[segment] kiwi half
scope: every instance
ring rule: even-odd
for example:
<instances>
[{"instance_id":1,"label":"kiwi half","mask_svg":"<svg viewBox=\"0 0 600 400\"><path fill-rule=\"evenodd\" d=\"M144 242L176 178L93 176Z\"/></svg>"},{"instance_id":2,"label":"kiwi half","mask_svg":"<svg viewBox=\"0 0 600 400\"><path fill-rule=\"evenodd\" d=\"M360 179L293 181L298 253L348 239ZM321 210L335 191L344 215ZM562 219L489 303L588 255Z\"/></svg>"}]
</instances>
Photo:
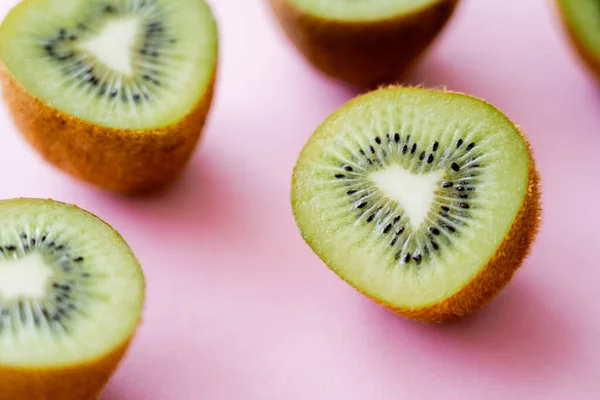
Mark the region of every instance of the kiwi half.
<instances>
[{"instance_id":1,"label":"kiwi half","mask_svg":"<svg viewBox=\"0 0 600 400\"><path fill-rule=\"evenodd\" d=\"M142 269L133 253L121 236L107 224L95 216L75 206L51 200L21 199L0 200L0 400L87 400L96 398L107 382L127 350L140 321L144 302L145 280Z\"/></svg>"},{"instance_id":2,"label":"kiwi half","mask_svg":"<svg viewBox=\"0 0 600 400\"><path fill-rule=\"evenodd\" d=\"M423 321L442 322L462 317L478 309L502 289L525 258L536 235L540 213L538 176L528 142L504 115L487 102L462 94L426 89L387 87L356 97L330 115L318 128L305 145L294 168L291 195L293 213L302 237L327 266L352 286L372 299L408 317Z\"/></svg>"},{"instance_id":3,"label":"kiwi half","mask_svg":"<svg viewBox=\"0 0 600 400\"><path fill-rule=\"evenodd\" d=\"M591 71L598 82L600 82L600 2L596 0L556 0L556 3L559 17L566 31L570 41L578 55Z\"/></svg>"},{"instance_id":4,"label":"kiwi half","mask_svg":"<svg viewBox=\"0 0 600 400\"><path fill-rule=\"evenodd\" d=\"M218 59L218 38L216 22L208 5L202 0L24 0L11 10L0 26L0 66L4 97L18 129L45 160L72 175L106 189L123 193L144 193L160 189L173 181L186 165L198 141L211 106Z\"/></svg>"},{"instance_id":5,"label":"kiwi half","mask_svg":"<svg viewBox=\"0 0 600 400\"><path fill-rule=\"evenodd\" d=\"M402 79L443 29L453 14L459 0L269 0L276 19L288 38L311 64L331 78L344 82L360 89L373 89L379 85L395 83Z\"/></svg>"}]
</instances>

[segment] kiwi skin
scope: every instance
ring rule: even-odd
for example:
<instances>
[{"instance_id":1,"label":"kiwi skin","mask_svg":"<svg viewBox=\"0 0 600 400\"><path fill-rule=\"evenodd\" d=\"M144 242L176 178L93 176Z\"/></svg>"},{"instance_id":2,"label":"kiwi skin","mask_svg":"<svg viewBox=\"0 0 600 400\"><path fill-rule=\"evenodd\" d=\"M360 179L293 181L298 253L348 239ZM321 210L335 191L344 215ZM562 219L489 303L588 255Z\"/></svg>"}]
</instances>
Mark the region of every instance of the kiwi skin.
<instances>
[{"instance_id":1,"label":"kiwi skin","mask_svg":"<svg viewBox=\"0 0 600 400\"><path fill-rule=\"evenodd\" d=\"M520 129L515 125L525 144L530 161L528 171L528 178L527 191L522 204L509 230L504 239L485 267L458 291L449 297L438 302L419 308L399 308L385 302L372 293L367 293L363 291L347 279L337 276L353 287L363 295L376 303L404 317L426 323L446 323L458 320L472 314L486 305L510 282L514 274L518 270L529 253L539 231L542 210L541 205L541 181L530 142ZM295 187L296 175L294 170L291 187ZM393 85L376 90L400 87ZM293 189L291 198L293 210L294 198ZM300 232L304 240L308 243L308 238ZM415 90L431 90L433 89L413 88Z\"/></svg>"},{"instance_id":2,"label":"kiwi skin","mask_svg":"<svg viewBox=\"0 0 600 400\"><path fill-rule=\"evenodd\" d=\"M60 366L43 368L22 368L12 367L0 364L0 400L92 400L98 397L122 361L137 333L133 332L123 343L117 346L109 353L95 360L89 360L82 364L65 367ZM3 200L1 202L24 201L38 202L51 201L57 203L61 202L50 199L19 198ZM68 204L68 206L77 208L86 213L92 213L73 204ZM109 226L107 222L92 214L97 219ZM144 280L144 290L146 285Z\"/></svg>"},{"instance_id":3,"label":"kiwi skin","mask_svg":"<svg viewBox=\"0 0 600 400\"><path fill-rule=\"evenodd\" d=\"M5 66L0 63L0 74L3 96L16 127L25 139L39 154L43 159L69 175L107 190L127 195L140 195L164 189L176 180L188 163L199 140L211 107L218 66L214 66L211 79L204 95L184 118L175 124L151 130L131 130L111 128L97 125L61 111L33 96L13 77Z\"/></svg>"},{"instance_id":4,"label":"kiwi skin","mask_svg":"<svg viewBox=\"0 0 600 400\"><path fill-rule=\"evenodd\" d=\"M431 6L407 15L394 17L384 20L353 22L323 19L309 14L290 4L288 0L268 0L276 19L287 37L312 65L331 78L344 82L360 90L372 90L382 85L397 83L407 75L423 53L443 29L453 14L459 0L441 0Z\"/></svg>"},{"instance_id":5,"label":"kiwi skin","mask_svg":"<svg viewBox=\"0 0 600 400\"><path fill-rule=\"evenodd\" d=\"M96 399L104 388L115 371L129 346L131 340L129 340L110 353L100 359L83 364L66 368L44 369L34 369L12 368L0 365L0 400L89 400Z\"/></svg>"},{"instance_id":6,"label":"kiwi skin","mask_svg":"<svg viewBox=\"0 0 600 400\"><path fill-rule=\"evenodd\" d=\"M562 25L566 35L576 54L579 56L581 60L591 73L596 82L600 85L600 59L589 49L583 44L573 30L563 14L562 7L559 0L556 0L554 4L558 15L558 19Z\"/></svg>"},{"instance_id":7,"label":"kiwi skin","mask_svg":"<svg viewBox=\"0 0 600 400\"><path fill-rule=\"evenodd\" d=\"M540 177L536 168L530 144L519 129L519 131L525 142L530 159L530 163L528 171L528 187L524 201L503 241L486 265L475 277L460 290L445 300L420 309L405 309L395 308L377 299L372 299L391 310L406 317L428 323L443 323L458 320L479 310L492 300L511 280L514 274L520 267L525 259L529 254L538 232L541 216L541 206Z\"/></svg>"}]
</instances>

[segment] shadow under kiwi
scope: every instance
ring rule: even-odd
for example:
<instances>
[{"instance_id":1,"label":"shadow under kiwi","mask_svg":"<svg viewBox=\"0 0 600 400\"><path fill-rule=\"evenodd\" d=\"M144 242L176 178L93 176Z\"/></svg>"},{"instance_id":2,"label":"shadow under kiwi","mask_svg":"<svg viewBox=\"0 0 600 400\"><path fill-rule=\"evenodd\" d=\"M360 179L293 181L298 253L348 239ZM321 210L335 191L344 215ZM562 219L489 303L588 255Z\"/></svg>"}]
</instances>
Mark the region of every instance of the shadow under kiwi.
<instances>
[{"instance_id":1,"label":"shadow under kiwi","mask_svg":"<svg viewBox=\"0 0 600 400\"><path fill-rule=\"evenodd\" d=\"M454 369L461 369L461 375L484 377L493 380L513 379L543 382L554 378L559 379L563 371L568 370L571 363L576 362L577 344L573 339L572 330L576 328L569 325L568 316L548 306L543 297L547 295L536 291L531 280L526 282L516 278L502 292L485 307L463 319L449 324L431 325L408 320L369 301L367 319L381 340L374 341L388 344L386 351L395 352L397 356L386 357L386 360L404 360L406 337L398 338L398 336L410 335L409 341L422 352L434 354Z\"/></svg>"}]
</instances>

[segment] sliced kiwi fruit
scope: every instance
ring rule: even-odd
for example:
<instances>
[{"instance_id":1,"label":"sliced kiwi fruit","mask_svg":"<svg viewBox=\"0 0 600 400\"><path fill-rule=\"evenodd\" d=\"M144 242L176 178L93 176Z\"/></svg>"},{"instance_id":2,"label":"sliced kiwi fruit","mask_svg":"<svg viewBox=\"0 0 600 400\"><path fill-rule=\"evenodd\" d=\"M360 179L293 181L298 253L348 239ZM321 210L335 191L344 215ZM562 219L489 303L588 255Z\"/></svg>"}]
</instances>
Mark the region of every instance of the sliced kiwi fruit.
<instances>
[{"instance_id":1,"label":"sliced kiwi fruit","mask_svg":"<svg viewBox=\"0 0 600 400\"><path fill-rule=\"evenodd\" d=\"M45 160L70 174L97 186L120 193L145 193L161 189L174 180L184 168L197 144L211 106L218 59L218 37L216 20L205 0L24 0L10 11L0 26L0 66L3 85L3 95L17 127Z\"/></svg>"},{"instance_id":2,"label":"sliced kiwi fruit","mask_svg":"<svg viewBox=\"0 0 600 400\"><path fill-rule=\"evenodd\" d=\"M454 13L458 0L269 0L277 21L287 37L311 64L328 76L360 89L373 89L380 85L400 82L412 68L426 49L432 44Z\"/></svg>"},{"instance_id":3,"label":"sliced kiwi fruit","mask_svg":"<svg viewBox=\"0 0 600 400\"><path fill-rule=\"evenodd\" d=\"M88 400L97 398L125 354L139 324L144 303L145 280L143 272L134 254L121 236L107 224L94 215L75 206L52 200L19 198L0 201L0 400Z\"/></svg>"},{"instance_id":4,"label":"sliced kiwi fruit","mask_svg":"<svg viewBox=\"0 0 600 400\"><path fill-rule=\"evenodd\" d=\"M395 87L386 87L356 97L329 116L312 135L301 152L293 172L291 199L294 217L302 237L323 262L342 279L373 300L408 317L422 321L441 322L460 318L480 308L503 288L528 254L537 232L540 215L538 178L530 145L514 124L492 105L467 95L438 90Z\"/></svg>"},{"instance_id":5,"label":"sliced kiwi fruit","mask_svg":"<svg viewBox=\"0 0 600 400\"><path fill-rule=\"evenodd\" d=\"M564 26L570 41L578 55L594 75L598 82L600 82L600 1L596 0L556 0L558 14Z\"/></svg>"}]
</instances>

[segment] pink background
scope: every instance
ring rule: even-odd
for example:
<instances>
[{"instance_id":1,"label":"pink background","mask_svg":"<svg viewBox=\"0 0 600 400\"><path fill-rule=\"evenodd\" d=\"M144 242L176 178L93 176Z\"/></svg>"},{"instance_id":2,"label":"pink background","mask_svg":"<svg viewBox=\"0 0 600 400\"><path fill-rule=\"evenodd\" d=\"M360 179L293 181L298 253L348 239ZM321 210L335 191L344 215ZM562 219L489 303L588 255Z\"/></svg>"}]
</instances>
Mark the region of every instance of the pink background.
<instances>
[{"instance_id":1,"label":"pink background","mask_svg":"<svg viewBox=\"0 0 600 400\"><path fill-rule=\"evenodd\" d=\"M130 352L102 396L102 400L277 399L448 399L600 399L600 256L599 247L600 217L600 90L575 58L557 23L549 0L464 0L451 24L411 78L411 83L441 86L482 97L498 106L522 127L532 140L543 179L544 222L533 252L511 284L481 313L451 326L427 326L404 320L371 303L335 277L311 252L296 231L289 204L290 174L298 153L313 129L331 112L355 94L315 73L284 40L263 0L212 0L221 30L221 67L214 107L201 144L184 176L171 191L145 199L120 198L74 181L42 163L17 135L3 104L0 110L0 197L38 196L76 203L104 218L122 233L141 260L148 278L147 304L144 323ZM1 17L17 0L0 0Z\"/></svg>"}]
</instances>

